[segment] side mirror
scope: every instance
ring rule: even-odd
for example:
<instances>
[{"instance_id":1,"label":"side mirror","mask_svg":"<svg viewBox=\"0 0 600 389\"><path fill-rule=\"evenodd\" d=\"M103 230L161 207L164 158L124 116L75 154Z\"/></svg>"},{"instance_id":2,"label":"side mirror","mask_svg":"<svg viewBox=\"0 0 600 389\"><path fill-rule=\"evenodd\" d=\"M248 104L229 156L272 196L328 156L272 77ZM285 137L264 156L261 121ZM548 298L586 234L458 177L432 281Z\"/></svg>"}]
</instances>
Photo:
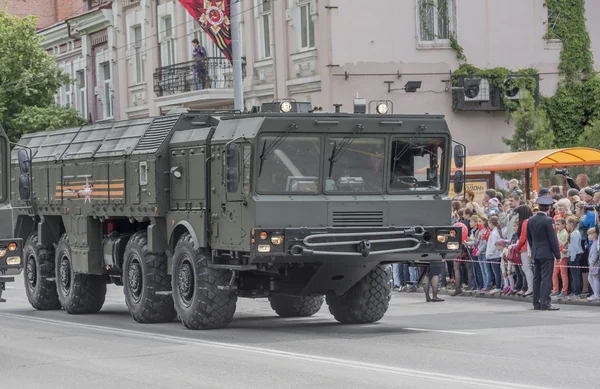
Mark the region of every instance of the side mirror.
<instances>
[{"instance_id":1,"label":"side mirror","mask_svg":"<svg viewBox=\"0 0 600 389\"><path fill-rule=\"evenodd\" d=\"M30 177L26 174L24 174L20 176L19 181L19 191L20 199L24 201L28 201L32 199L30 199L31 194L30 185Z\"/></svg>"},{"instance_id":2,"label":"side mirror","mask_svg":"<svg viewBox=\"0 0 600 389\"><path fill-rule=\"evenodd\" d=\"M30 172L30 164L31 162L29 154L27 150L25 149L19 149L18 152L18 161L20 172L23 174L29 174Z\"/></svg>"},{"instance_id":3,"label":"side mirror","mask_svg":"<svg viewBox=\"0 0 600 389\"><path fill-rule=\"evenodd\" d=\"M227 189L228 192L232 192L234 193L238 191L239 177L239 173L237 168L228 168L227 171L227 177L226 181Z\"/></svg>"},{"instance_id":4,"label":"side mirror","mask_svg":"<svg viewBox=\"0 0 600 389\"><path fill-rule=\"evenodd\" d=\"M465 152L464 146L460 145L456 145L454 148L454 152L453 154L455 166L460 169L463 168L464 164Z\"/></svg>"},{"instance_id":5,"label":"side mirror","mask_svg":"<svg viewBox=\"0 0 600 389\"><path fill-rule=\"evenodd\" d=\"M229 168L238 168L239 164L239 160L240 152L238 146L234 143L229 143L226 147L226 166Z\"/></svg>"},{"instance_id":6,"label":"side mirror","mask_svg":"<svg viewBox=\"0 0 600 389\"><path fill-rule=\"evenodd\" d=\"M463 173L460 169L454 173L454 182L453 180L454 188L454 192L457 194L461 193L465 182L465 178Z\"/></svg>"}]
</instances>

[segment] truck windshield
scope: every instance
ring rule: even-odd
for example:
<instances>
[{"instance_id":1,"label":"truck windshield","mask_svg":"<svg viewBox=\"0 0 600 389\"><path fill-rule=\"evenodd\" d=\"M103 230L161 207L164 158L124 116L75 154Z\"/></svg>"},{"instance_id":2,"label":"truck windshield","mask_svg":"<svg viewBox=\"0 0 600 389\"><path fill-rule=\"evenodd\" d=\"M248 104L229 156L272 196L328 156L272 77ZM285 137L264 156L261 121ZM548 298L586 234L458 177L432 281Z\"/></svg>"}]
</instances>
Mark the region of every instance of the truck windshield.
<instances>
[{"instance_id":1,"label":"truck windshield","mask_svg":"<svg viewBox=\"0 0 600 389\"><path fill-rule=\"evenodd\" d=\"M407 138L392 138L391 157L390 191L438 191L442 189L442 175L445 170L443 165L445 161L445 154L447 139L443 137L420 137L415 139Z\"/></svg>"},{"instance_id":2,"label":"truck windshield","mask_svg":"<svg viewBox=\"0 0 600 389\"><path fill-rule=\"evenodd\" d=\"M268 153L262 164L259 174L257 192L262 193L317 193L319 189L319 177L321 157L321 137L291 135L285 138L279 138L275 136L264 136L259 138L258 144L259 156L263 155L264 151L272 148L272 152Z\"/></svg>"},{"instance_id":3,"label":"truck windshield","mask_svg":"<svg viewBox=\"0 0 600 389\"><path fill-rule=\"evenodd\" d=\"M325 164L325 191L331 193L353 192L382 193L384 188L385 150L385 138L357 137L349 139L342 137L328 137L326 142L325 155L326 159Z\"/></svg>"}]
</instances>

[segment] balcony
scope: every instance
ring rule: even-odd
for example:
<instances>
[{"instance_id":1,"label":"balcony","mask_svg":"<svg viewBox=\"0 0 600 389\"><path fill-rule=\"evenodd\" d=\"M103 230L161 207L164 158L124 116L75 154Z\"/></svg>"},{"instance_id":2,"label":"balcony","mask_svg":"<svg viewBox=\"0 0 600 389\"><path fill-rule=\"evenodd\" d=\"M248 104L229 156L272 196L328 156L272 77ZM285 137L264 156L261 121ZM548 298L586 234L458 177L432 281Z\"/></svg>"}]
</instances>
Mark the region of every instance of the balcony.
<instances>
[{"instance_id":1,"label":"balcony","mask_svg":"<svg viewBox=\"0 0 600 389\"><path fill-rule=\"evenodd\" d=\"M225 106L233 103L233 71L231 63L224 57L208 57L203 60L203 73L196 75L194 70L198 64L196 60L163 67L157 68L153 76L154 82L154 91L157 97L156 101L157 107L180 106L191 108L209 108ZM246 77L246 60L242 57L242 76Z\"/></svg>"}]
</instances>

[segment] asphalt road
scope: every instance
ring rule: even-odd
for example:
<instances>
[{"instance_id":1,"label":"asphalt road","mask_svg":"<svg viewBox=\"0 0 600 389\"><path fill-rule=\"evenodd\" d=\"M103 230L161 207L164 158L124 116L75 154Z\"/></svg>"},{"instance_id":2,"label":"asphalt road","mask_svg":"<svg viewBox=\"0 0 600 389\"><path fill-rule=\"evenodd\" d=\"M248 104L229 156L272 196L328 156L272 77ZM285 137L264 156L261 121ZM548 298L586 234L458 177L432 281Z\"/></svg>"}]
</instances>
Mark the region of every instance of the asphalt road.
<instances>
[{"instance_id":1,"label":"asphalt road","mask_svg":"<svg viewBox=\"0 0 600 389\"><path fill-rule=\"evenodd\" d=\"M445 296L446 303L425 303L422 294L394 293L388 313L381 322L369 325L349 326L337 324L329 313L326 306L313 318L281 319L274 314L266 300L240 299L235 317L228 329L209 331L190 331L178 323L143 325L135 323L129 316L119 287L110 287L107 302L101 312L95 315L73 316L62 311L40 312L30 308L20 279L4 293L8 302L0 305L0 389L177 388L329 388L441 388L450 389L491 388L514 389L555 388L600 388L598 364L600 310L591 307L562 306L559 312L532 311L530 305L520 302Z\"/></svg>"}]
</instances>

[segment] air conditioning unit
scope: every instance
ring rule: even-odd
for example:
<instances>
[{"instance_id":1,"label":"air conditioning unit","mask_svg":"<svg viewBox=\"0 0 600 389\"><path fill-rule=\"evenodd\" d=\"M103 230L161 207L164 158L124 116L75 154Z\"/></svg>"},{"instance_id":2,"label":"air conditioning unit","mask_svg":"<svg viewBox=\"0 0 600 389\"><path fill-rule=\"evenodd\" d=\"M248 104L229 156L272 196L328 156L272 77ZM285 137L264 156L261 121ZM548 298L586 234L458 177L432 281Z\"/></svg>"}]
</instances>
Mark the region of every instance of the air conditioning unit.
<instances>
[{"instance_id":1,"label":"air conditioning unit","mask_svg":"<svg viewBox=\"0 0 600 389\"><path fill-rule=\"evenodd\" d=\"M465 102L475 102L490 101L490 85L488 80L483 78L479 79L464 79L464 88L463 93Z\"/></svg>"},{"instance_id":2,"label":"air conditioning unit","mask_svg":"<svg viewBox=\"0 0 600 389\"><path fill-rule=\"evenodd\" d=\"M524 91L523 91L518 87L512 87L508 84L512 78L510 77L504 81L505 91L505 95L504 97L509 100L519 100L523 95Z\"/></svg>"}]
</instances>

